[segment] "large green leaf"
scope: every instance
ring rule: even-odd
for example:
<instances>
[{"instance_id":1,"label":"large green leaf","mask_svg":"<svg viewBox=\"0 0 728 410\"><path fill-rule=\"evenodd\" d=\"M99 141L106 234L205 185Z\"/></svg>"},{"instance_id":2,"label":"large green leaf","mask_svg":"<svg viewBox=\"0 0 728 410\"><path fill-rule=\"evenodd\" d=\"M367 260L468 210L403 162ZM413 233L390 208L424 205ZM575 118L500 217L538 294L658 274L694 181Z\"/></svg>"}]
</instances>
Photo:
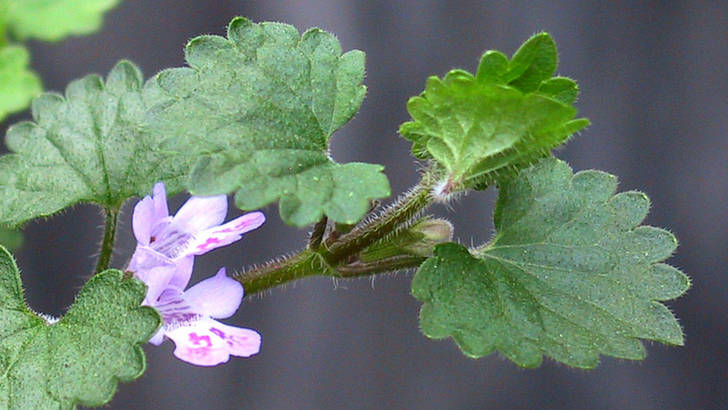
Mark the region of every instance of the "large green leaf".
<instances>
[{"instance_id":1,"label":"large green leaf","mask_svg":"<svg viewBox=\"0 0 728 410\"><path fill-rule=\"evenodd\" d=\"M29 55L27 51L24 47L16 46L0 47L0 121L9 114L26 108L30 102L32 98L41 93L42 89L40 80L37 75L28 69Z\"/></svg>"},{"instance_id":2,"label":"large green leaf","mask_svg":"<svg viewBox=\"0 0 728 410\"><path fill-rule=\"evenodd\" d=\"M117 4L120 0L0 0L0 26L7 25L12 33L22 39L30 37L51 41L60 39L68 35L77 35L90 33L98 29L102 22L103 14Z\"/></svg>"},{"instance_id":3,"label":"large green leaf","mask_svg":"<svg viewBox=\"0 0 728 410\"><path fill-rule=\"evenodd\" d=\"M144 122L147 104L142 97L143 80L140 71L130 62L122 62L114 66L105 83L99 76L91 75L73 82L67 87L65 98L59 94L47 93L35 99L32 104L33 122L22 122L11 127L7 132L6 143L11 153L0 157L0 224L16 225L36 217L48 215L79 202L92 202L107 208L115 208L132 196L149 193L155 181L164 181L171 192L178 190L189 169L188 156L163 150L154 136L148 132Z\"/></svg>"},{"instance_id":4,"label":"large green leaf","mask_svg":"<svg viewBox=\"0 0 728 410\"><path fill-rule=\"evenodd\" d=\"M193 170L189 187L192 194L207 195L236 192L236 204L243 209L255 209L280 199L280 215L289 224L303 226L319 220L324 213L334 221L350 224L356 222L367 212L369 200L390 195L389 185L380 165L357 163L337 164L329 157L329 140L333 132L345 124L358 109L365 94L365 87L361 84L364 73L364 54L357 50L342 54L341 47L333 35L318 29L310 29L301 36L293 26L276 23L255 24L244 18L236 18L229 25L227 38L216 36L201 36L190 41L186 49L186 58L190 67L167 70L159 74L156 83L146 91L165 101L153 110L153 123L160 135L170 137L167 144L174 149L199 153L200 158Z\"/></svg>"},{"instance_id":5,"label":"large green leaf","mask_svg":"<svg viewBox=\"0 0 728 410\"><path fill-rule=\"evenodd\" d=\"M689 279L677 269L659 262L671 255L677 244L673 235L662 229L639 225L649 210L649 201L644 194L632 191L615 195L616 177L599 171L584 171L574 175L566 163L553 159L547 159L522 172L518 179L502 186L495 212L496 236L488 245L471 251L457 244L451 243L438 246L434 256L421 265L412 283L413 296L424 302L420 318L422 331L431 338L453 337L465 354L478 358L497 350L520 366L538 366L544 354L571 366L590 368L596 365L601 354L630 359L644 359L645 351L639 338L677 345L684 343L681 328L672 313L660 302L680 296L689 286Z\"/></svg>"},{"instance_id":6,"label":"large green leaf","mask_svg":"<svg viewBox=\"0 0 728 410\"><path fill-rule=\"evenodd\" d=\"M577 110L572 106L578 92L576 83L564 77L552 77L557 65L556 47L551 37L545 33L540 33L528 40L515 54L511 60L498 51L488 51L483 55L476 76L462 70L451 70L443 79L433 76L428 79L423 94L409 99L408 110L413 120L400 126L400 133L414 143L412 152L420 158L432 158L444 168L447 173L443 190L449 192L465 189L483 187L506 176L512 176L515 171L550 153L551 149L563 143L574 133L588 125L587 119L574 119Z\"/></svg>"},{"instance_id":7,"label":"large green leaf","mask_svg":"<svg viewBox=\"0 0 728 410\"><path fill-rule=\"evenodd\" d=\"M162 321L155 309L140 306L146 292L145 284L135 279L124 279L122 272L114 270L106 271L94 277L86 284L65 316L56 322L31 311L24 302L19 272L12 257L4 248L0 248L0 409L31 409L70 408L77 404L97 406L107 403L113 397L118 381L129 381L140 376L145 368L145 357L140 345L150 338Z\"/></svg>"}]
</instances>

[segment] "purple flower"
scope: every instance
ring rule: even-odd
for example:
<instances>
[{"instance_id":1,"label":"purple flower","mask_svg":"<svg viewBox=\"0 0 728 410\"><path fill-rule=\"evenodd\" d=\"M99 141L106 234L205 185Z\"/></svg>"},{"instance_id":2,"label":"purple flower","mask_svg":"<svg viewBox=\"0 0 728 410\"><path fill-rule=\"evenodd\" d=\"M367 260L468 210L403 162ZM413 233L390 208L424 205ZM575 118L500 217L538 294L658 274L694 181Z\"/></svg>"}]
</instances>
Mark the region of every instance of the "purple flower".
<instances>
[{"instance_id":1,"label":"purple flower","mask_svg":"<svg viewBox=\"0 0 728 410\"><path fill-rule=\"evenodd\" d=\"M261 212L251 212L223 224L227 211L227 199L225 195L206 197L191 197L178 211L173 217L169 215L164 184L158 182L154 187L152 197L146 196L135 206L132 221L134 234L138 242L137 247L127 268L150 287L145 303L152 306L167 284L183 290L188 283L192 274L194 256L203 254L213 249L230 244L240 239L243 234L264 224L265 218Z\"/></svg>"},{"instance_id":2,"label":"purple flower","mask_svg":"<svg viewBox=\"0 0 728 410\"><path fill-rule=\"evenodd\" d=\"M211 366L226 362L230 355L246 357L258 353L260 346L260 335L252 330L224 325L213 318L229 318L241 304L244 289L240 283L226 276L225 269L221 268L216 275L203 281L184 291L190 280L195 256L239 240L243 234L262 225L266 217L260 212L248 213L226 223L222 224L227 211L227 197L223 195L211 197L191 197L174 216L169 216L164 185L158 182L154 187L153 197L146 196L135 206L132 223L134 234L138 243L127 269L147 285L148 291L143 304L154 307L163 317L163 326L149 342L157 345L161 344L166 336L173 340L176 346L175 356L190 363L203 366Z\"/></svg>"},{"instance_id":3,"label":"purple flower","mask_svg":"<svg viewBox=\"0 0 728 410\"><path fill-rule=\"evenodd\" d=\"M243 295L243 288L240 283L226 276L225 268L221 268L215 276L202 281L185 291L172 287L167 287L161 291L158 300L152 305L163 317L163 326L149 342L156 345L162 344L165 335L176 344L174 355L183 361L202 366L214 366L228 361L230 355L248 357L257 353L260 349L261 339L259 334L253 330L224 325L212 318L228 318L239 308Z\"/></svg>"}]
</instances>

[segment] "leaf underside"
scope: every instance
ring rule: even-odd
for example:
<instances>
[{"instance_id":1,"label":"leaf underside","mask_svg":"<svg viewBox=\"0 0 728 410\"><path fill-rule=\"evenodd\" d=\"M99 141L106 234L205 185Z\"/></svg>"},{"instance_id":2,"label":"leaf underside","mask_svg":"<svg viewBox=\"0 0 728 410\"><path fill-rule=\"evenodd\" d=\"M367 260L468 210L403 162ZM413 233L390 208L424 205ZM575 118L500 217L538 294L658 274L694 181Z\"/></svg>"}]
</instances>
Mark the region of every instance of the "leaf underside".
<instances>
[{"instance_id":1,"label":"leaf underside","mask_svg":"<svg viewBox=\"0 0 728 410\"><path fill-rule=\"evenodd\" d=\"M576 82L564 77L553 77L557 64L557 50L552 38L547 33L540 33L530 39L509 59L499 51L488 51L482 56L476 76L462 70L452 70L442 79L433 76L428 79L423 94L410 99L407 106L413 121L402 124L400 134L413 142L413 152L417 157L434 159L446 171L448 183L458 189L483 188L498 180L511 177L520 169L549 154L551 149L565 142L571 135L587 126L589 122L583 118L575 119L576 111L573 105L578 93Z\"/></svg>"},{"instance_id":2,"label":"leaf underside","mask_svg":"<svg viewBox=\"0 0 728 410\"><path fill-rule=\"evenodd\" d=\"M148 340L162 322L155 309L140 306L146 292L146 285L135 279L124 279L121 271L109 270L98 274L86 284L65 316L52 325L31 311L24 302L19 272L12 257L4 248L0 248L0 408L13 409L32 409L71 408L78 404L89 406L100 406L110 401L119 381L130 381L140 376L145 368L145 357L140 345Z\"/></svg>"},{"instance_id":3,"label":"leaf underside","mask_svg":"<svg viewBox=\"0 0 728 410\"><path fill-rule=\"evenodd\" d=\"M53 42L69 35L76 35L87 34L97 30L101 26L104 13L115 6L120 0L0 0L0 10L4 15L0 16L0 20L9 26L10 31L18 38L25 39L30 37Z\"/></svg>"},{"instance_id":4,"label":"leaf underside","mask_svg":"<svg viewBox=\"0 0 728 410\"><path fill-rule=\"evenodd\" d=\"M37 96L42 91L41 82L37 75L28 68L29 59L29 55L26 49L20 46L10 46L8 47L0 47L0 122L8 115L26 108L33 97Z\"/></svg>"},{"instance_id":5,"label":"leaf underside","mask_svg":"<svg viewBox=\"0 0 728 410\"><path fill-rule=\"evenodd\" d=\"M680 296L689 288L689 279L677 269L660 262L670 256L677 244L673 235L662 229L639 225L648 213L649 201L644 194L632 191L614 195L617 183L615 176L597 171L573 173L566 163L553 159L546 159L521 173L517 179L501 186L494 217L497 232L492 242L484 247L469 251L463 246L453 243L438 246L433 257L422 264L413 280L411 293L423 303L420 318L422 332L432 338L452 337L466 355L477 358L498 351L520 366L531 367L540 365L543 355L575 367L590 368L597 366L600 354L629 359L643 359L646 354L640 338L675 345L683 344L682 330L673 314L660 302Z\"/></svg>"},{"instance_id":6,"label":"leaf underside","mask_svg":"<svg viewBox=\"0 0 728 410\"><path fill-rule=\"evenodd\" d=\"M236 205L245 210L259 208L280 199L280 213L286 224L304 226L317 221L325 214L333 221L350 224L356 222L368 211L368 201L390 195L389 185L380 165L357 163L337 164L328 155L330 135L348 121L360 107L366 88L361 84L364 73L364 54L357 50L342 54L340 45L333 35L318 29L310 29L301 36L293 26L276 23L255 24L244 18L236 18L229 25L227 38L216 36L201 36L190 41L186 48L186 58L190 67L162 71L148 91L161 101L152 111L152 121L159 135L173 136L166 141L172 149L193 151L200 157L190 174L189 191L198 196L235 192Z\"/></svg>"},{"instance_id":7,"label":"leaf underside","mask_svg":"<svg viewBox=\"0 0 728 410\"><path fill-rule=\"evenodd\" d=\"M0 224L17 225L33 218L50 215L78 202L92 202L109 209L116 208L128 198L149 193L154 182L164 181L171 192L178 191L189 170L189 157L163 149L158 138L148 132L145 120L147 103L142 96L143 81L140 71L131 63L122 61L113 68L105 83L99 76L91 75L70 83L64 96L46 92L32 102L33 121L20 122L7 130L6 143L11 153L0 157Z\"/></svg>"}]
</instances>

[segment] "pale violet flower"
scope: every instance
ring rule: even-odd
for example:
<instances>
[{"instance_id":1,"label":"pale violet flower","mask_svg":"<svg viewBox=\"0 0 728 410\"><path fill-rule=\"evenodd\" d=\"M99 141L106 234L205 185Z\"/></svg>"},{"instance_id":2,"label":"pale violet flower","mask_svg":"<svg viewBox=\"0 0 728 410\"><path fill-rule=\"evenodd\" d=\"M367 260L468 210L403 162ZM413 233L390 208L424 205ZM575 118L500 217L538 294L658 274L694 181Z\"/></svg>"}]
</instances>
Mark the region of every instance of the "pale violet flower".
<instances>
[{"instance_id":1,"label":"pale violet flower","mask_svg":"<svg viewBox=\"0 0 728 410\"><path fill-rule=\"evenodd\" d=\"M228 361L230 355L246 357L256 354L260 350L261 339L259 334L253 330L225 325L212 318L229 318L239 308L243 295L243 288L240 283L228 277L225 272L225 268L221 268L215 276L204 280L185 291L170 286L158 291L160 295L157 301L151 305L160 313L163 319L163 326L149 342L156 345L162 344L165 335L176 344L174 354L177 358L196 365L205 366L214 366Z\"/></svg>"},{"instance_id":2,"label":"pale violet flower","mask_svg":"<svg viewBox=\"0 0 728 410\"><path fill-rule=\"evenodd\" d=\"M264 224L265 218L261 212L251 212L223 224L227 211L227 197L223 195L207 197L191 197L178 211L173 217L169 215L164 184L158 183L154 185L153 196L146 196L135 206L132 219L133 231L138 243L127 269L147 284L151 288L144 303L152 305L168 285L183 290L188 283L192 274L194 256L203 254L213 249L230 244L240 239L243 234Z\"/></svg>"},{"instance_id":3,"label":"pale violet flower","mask_svg":"<svg viewBox=\"0 0 728 410\"><path fill-rule=\"evenodd\" d=\"M223 224L227 209L227 197L223 195L208 197L191 197L174 216L169 216L164 185L159 183L154 186L153 195L145 197L135 206L132 223L134 234L138 243L127 269L148 286L148 292L143 304L154 307L163 317L163 326L149 342L157 345L161 344L166 336L176 343L175 356L190 363L203 366L211 366L226 362L230 355L246 357L258 353L260 346L260 335L252 330L225 325L213 319L230 317L237 309L242 301L243 289L240 283L226 276L225 269L220 269L216 275L184 291L190 280L195 256L239 240L243 234L262 225L266 217L260 212L248 213Z\"/></svg>"}]
</instances>

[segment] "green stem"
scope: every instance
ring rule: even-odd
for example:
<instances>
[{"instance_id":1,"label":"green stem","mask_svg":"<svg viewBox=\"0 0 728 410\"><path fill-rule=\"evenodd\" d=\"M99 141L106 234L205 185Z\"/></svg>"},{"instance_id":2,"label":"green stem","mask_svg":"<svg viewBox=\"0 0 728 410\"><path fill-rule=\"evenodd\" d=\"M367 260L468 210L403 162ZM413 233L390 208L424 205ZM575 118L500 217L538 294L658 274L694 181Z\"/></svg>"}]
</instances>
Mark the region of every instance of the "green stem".
<instances>
[{"instance_id":1,"label":"green stem","mask_svg":"<svg viewBox=\"0 0 728 410\"><path fill-rule=\"evenodd\" d=\"M254 294L271 288L276 287L291 281L301 279L308 276L325 274L329 269L318 253L307 249L291 257L276 261L269 262L261 266L239 274L233 275L233 278L242 283L246 296Z\"/></svg>"},{"instance_id":2,"label":"green stem","mask_svg":"<svg viewBox=\"0 0 728 410\"><path fill-rule=\"evenodd\" d=\"M118 220L119 208L113 209L106 209L105 222L105 227L103 240L98 261L96 268L97 273L101 272L109 268L111 256L112 256L116 230Z\"/></svg>"},{"instance_id":3,"label":"green stem","mask_svg":"<svg viewBox=\"0 0 728 410\"><path fill-rule=\"evenodd\" d=\"M383 213L367 222L360 225L327 246L327 254L324 255L329 262L334 263L357 253L378 240L395 231L429 206L433 202L431 193L433 181L431 174L426 173L420 183L400 198Z\"/></svg>"},{"instance_id":4,"label":"green stem","mask_svg":"<svg viewBox=\"0 0 728 410\"><path fill-rule=\"evenodd\" d=\"M296 255L267 263L263 265L232 276L243 285L247 296L296 280L315 275L347 278L378 274L416 267L420 265L426 258L407 253L388 256L382 259L364 262L359 259L361 251L380 239L398 231L432 203L431 191L434 178L426 171L421 182L398 200L381 214L360 225L343 235L331 235L324 240L325 229L327 220L323 219L314 227L308 247Z\"/></svg>"},{"instance_id":5,"label":"green stem","mask_svg":"<svg viewBox=\"0 0 728 410\"><path fill-rule=\"evenodd\" d=\"M413 255L399 255L397 256L368 263L357 263L340 267L337 269L338 277L345 278L351 278L363 276L368 276L381 273L392 272L417 267L423 263L427 258Z\"/></svg>"}]
</instances>

